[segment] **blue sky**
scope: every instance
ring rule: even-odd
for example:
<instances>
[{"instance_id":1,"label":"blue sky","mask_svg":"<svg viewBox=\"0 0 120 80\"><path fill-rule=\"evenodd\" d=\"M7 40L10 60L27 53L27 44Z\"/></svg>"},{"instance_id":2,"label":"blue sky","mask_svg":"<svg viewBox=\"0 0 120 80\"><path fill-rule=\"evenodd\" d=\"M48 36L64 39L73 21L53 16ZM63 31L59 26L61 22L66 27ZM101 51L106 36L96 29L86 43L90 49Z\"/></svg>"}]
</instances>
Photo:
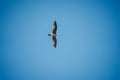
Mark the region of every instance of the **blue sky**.
<instances>
[{"instance_id":1,"label":"blue sky","mask_svg":"<svg viewBox=\"0 0 120 80\"><path fill-rule=\"evenodd\" d=\"M39 0L35 1L29 0L21 0L17 1L1 0L0 3L0 80L120 80L120 14L120 2L116 0L112 1L112 0L107 1L107 0L102 1L98 0L94 1L90 1L70 0L71 1L65 0L61 0L57 1L53 0ZM52 29L54 20L56 20L58 25L58 29L57 33L59 34L57 37L57 48L54 48L51 37L47 36L49 32L50 34Z\"/></svg>"}]
</instances>

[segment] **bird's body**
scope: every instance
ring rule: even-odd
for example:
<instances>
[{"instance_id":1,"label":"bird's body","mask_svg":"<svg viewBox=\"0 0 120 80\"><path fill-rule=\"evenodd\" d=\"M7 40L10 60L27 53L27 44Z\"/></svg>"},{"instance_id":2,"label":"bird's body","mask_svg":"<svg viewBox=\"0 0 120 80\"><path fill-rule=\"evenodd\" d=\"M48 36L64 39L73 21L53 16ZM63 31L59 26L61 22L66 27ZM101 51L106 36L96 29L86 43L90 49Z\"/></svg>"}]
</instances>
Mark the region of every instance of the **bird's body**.
<instances>
[{"instance_id":1,"label":"bird's body","mask_svg":"<svg viewBox=\"0 0 120 80\"><path fill-rule=\"evenodd\" d=\"M57 25L56 21L54 21L52 33L50 34L48 34L48 36L52 36L52 39L54 43L53 44L56 49L57 41L56 36L58 35L56 33L57 29Z\"/></svg>"},{"instance_id":2,"label":"bird's body","mask_svg":"<svg viewBox=\"0 0 120 80\"><path fill-rule=\"evenodd\" d=\"M48 36L56 37L57 35L58 34L54 34L50 33L52 34L48 34Z\"/></svg>"}]
</instances>

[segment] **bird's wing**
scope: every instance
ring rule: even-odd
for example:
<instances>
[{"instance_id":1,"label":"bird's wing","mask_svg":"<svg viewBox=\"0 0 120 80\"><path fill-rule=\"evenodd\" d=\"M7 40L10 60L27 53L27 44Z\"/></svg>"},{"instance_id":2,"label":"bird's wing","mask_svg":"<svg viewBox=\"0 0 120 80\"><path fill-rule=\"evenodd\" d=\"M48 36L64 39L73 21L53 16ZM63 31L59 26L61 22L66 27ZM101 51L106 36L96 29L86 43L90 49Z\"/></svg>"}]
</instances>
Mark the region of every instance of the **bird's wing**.
<instances>
[{"instance_id":1,"label":"bird's wing","mask_svg":"<svg viewBox=\"0 0 120 80\"><path fill-rule=\"evenodd\" d=\"M57 25L56 20L53 25L53 28L52 33L55 34L56 34L57 29Z\"/></svg>"},{"instance_id":2,"label":"bird's wing","mask_svg":"<svg viewBox=\"0 0 120 80\"><path fill-rule=\"evenodd\" d=\"M57 41L56 37L52 37L54 47L56 48L57 42Z\"/></svg>"}]
</instances>

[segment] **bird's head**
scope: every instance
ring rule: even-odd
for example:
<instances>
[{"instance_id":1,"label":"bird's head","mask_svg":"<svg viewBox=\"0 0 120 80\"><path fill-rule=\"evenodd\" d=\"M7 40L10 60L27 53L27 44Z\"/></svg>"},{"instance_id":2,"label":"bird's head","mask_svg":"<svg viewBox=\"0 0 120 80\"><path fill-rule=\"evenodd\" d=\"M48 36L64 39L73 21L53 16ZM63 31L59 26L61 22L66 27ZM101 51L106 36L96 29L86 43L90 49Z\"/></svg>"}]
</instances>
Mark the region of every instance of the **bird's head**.
<instances>
[{"instance_id":1,"label":"bird's head","mask_svg":"<svg viewBox=\"0 0 120 80\"><path fill-rule=\"evenodd\" d=\"M51 34L48 34L48 36L51 36Z\"/></svg>"}]
</instances>

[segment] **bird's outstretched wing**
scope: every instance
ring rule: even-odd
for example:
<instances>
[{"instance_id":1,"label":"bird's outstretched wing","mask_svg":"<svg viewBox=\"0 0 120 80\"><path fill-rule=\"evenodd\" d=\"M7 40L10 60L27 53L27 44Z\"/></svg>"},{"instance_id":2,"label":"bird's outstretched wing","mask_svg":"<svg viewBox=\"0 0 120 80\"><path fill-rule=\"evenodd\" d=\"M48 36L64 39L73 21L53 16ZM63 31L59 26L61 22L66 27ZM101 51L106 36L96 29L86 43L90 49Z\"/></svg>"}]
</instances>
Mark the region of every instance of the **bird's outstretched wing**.
<instances>
[{"instance_id":1,"label":"bird's outstretched wing","mask_svg":"<svg viewBox=\"0 0 120 80\"><path fill-rule=\"evenodd\" d=\"M57 42L57 38L56 37L52 37L53 43L53 45L56 49Z\"/></svg>"},{"instance_id":2,"label":"bird's outstretched wing","mask_svg":"<svg viewBox=\"0 0 120 80\"><path fill-rule=\"evenodd\" d=\"M56 20L53 25L54 26L52 32L54 34L56 34L57 29L57 25Z\"/></svg>"}]
</instances>

